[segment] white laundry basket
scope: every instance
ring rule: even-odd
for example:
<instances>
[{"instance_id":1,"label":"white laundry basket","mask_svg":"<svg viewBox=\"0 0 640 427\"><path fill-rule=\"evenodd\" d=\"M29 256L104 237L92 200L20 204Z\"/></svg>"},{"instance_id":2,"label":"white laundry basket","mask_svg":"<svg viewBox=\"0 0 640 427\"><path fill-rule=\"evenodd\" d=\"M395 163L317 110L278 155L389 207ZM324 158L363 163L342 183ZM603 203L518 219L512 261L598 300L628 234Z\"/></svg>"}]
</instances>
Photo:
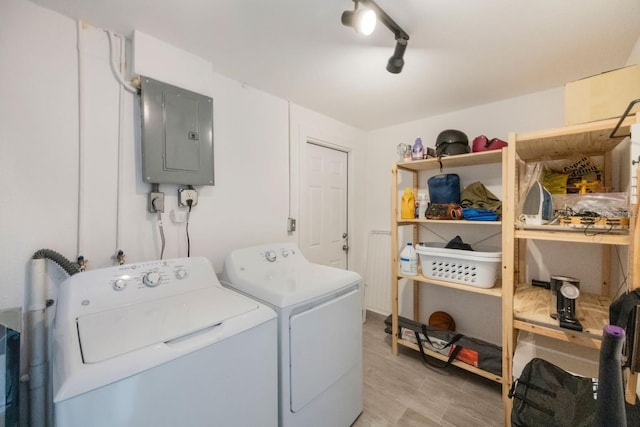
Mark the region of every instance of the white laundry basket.
<instances>
[{"instance_id":1,"label":"white laundry basket","mask_svg":"<svg viewBox=\"0 0 640 427\"><path fill-rule=\"evenodd\" d=\"M417 244L416 251L420 257L420 263L423 275L427 278L448 281L483 288L490 288L494 286L501 261L501 252L498 248L482 247L476 247L474 251L445 248L445 243L426 242Z\"/></svg>"}]
</instances>

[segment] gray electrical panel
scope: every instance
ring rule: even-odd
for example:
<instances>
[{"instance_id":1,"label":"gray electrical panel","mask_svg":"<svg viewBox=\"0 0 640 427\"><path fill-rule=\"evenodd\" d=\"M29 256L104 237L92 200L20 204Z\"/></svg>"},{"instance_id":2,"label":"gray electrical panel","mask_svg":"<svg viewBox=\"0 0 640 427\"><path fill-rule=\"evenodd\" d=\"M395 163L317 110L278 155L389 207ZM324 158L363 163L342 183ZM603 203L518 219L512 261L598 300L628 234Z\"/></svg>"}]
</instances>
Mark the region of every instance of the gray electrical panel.
<instances>
[{"instance_id":1,"label":"gray electrical panel","mask_svg":"<svg viewBox=\"0 0 640 427\"><path fill-rule=\"evenodd\" d=\"M141 75L142 169L143 182L152 183L164 183L190 185L214 185L213 120L213 102L212 98L155 80Z\"/></svg>"}]
</instances>

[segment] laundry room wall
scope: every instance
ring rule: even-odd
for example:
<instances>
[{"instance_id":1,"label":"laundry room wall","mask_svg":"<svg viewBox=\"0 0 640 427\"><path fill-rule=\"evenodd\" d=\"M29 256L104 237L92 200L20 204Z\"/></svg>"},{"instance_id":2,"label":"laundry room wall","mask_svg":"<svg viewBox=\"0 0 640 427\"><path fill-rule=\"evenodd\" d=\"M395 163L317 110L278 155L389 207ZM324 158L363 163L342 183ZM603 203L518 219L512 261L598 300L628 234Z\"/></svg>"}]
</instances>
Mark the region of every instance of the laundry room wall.
<instances>
[{"instance_id":1,"label":"laundry room wall","mask_svg":"<svg viewBox=\"0 0 640 427\"><path fill-rule=\"evenodd\" d=\"M634 46L628 59L626 63L626 65L631 65L640 64L640 37L639 37Z\"/></svg>"},{"instance_id":2,"label":"laundry room wall","mask_svg":"<svg viewBox=\"0 0 640 427\"><path fill-rule=\"evenodd\" d=\"M0 214L0 247L2 282L0 293L0 309L23 305L29 260L36 249L50 248L73 260L80 253L88 259L88 269L114 265L116 250L123 249L128 263L159 258L161 245L157 217L147 211L147 194L151 188L141 178L140 111L136 96L121 90L110 69L109 43L106 31L61 15L23 0L4 0L0 16L0 164L0 178L6 199ZM213 97L214 109L215 186L198 187L199 199L191 214L189 226L191 256L206 256L220 273L225 255L235 248L272 242L297 241L297 236L286 231L292 188L297 178L289 174L291 154L300 140L290 138L291 129L313 129L312 136L348 146L354 155L354 184L363 186L365 133L225 76L212 72L211 63L142 32L126 40L129 64L135 59L136 72ZM186 224L174 221L175 213L186 213L177 203L177 185L159 185L166 198L163 219L166 241L165 258L187 256ZM66 277L64 273L50 265L49 284L51 290ZM354 203L354 217L363 217L360 203ZM119 57L119 40L116 36L115 53ZM353 270L362 269L354 259Z\"/></svg>"}]
</instances>

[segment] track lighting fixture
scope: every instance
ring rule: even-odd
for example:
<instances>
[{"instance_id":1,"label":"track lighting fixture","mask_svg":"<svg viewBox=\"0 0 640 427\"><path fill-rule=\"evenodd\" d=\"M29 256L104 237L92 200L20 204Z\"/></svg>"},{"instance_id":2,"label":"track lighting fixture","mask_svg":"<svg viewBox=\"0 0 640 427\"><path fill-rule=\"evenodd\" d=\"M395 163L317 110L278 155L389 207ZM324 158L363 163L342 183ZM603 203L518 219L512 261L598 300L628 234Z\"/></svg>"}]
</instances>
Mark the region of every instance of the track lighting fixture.
<instances>
[{"instance_id":1,"label":"track lighting fixture","mask_svg":"<svg viewBox=\"0 0 640 427\"><path fill-rule=\"evenodd\" d=\"M355 2L354 11L344 11L341 18L344 25L353 27L356 32L368 36L374 31L376 25L377 19L374 11L366 7L358 7L358 2Z\"/></svg>"},{"instance_id":2,"label":"track lighting fixture","mask_svg":"<svg viewBox=\"0 0 640 427\"><path fill-rule=\"evenodd\" d=\"M356 32L366 35L371 34L375 28L376 20L379 20L394 34L396 42L394 53L389 60L386 69L390 72L396 74L401 72L404 65L404 61L403 57L410 36L383 10L372 0L354 0L354 11L344 11L341 18L343 25L353 27Z\"/></svg>"}]
</instances>

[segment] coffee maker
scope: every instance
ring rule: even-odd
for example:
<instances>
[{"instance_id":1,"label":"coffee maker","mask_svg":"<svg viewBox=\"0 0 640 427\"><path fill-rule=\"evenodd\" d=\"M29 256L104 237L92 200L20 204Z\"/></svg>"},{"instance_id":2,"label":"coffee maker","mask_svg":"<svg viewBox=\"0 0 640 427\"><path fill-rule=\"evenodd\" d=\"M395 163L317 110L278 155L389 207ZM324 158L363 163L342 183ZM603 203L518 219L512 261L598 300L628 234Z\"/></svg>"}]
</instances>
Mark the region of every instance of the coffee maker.
<instances>
[{"instance_id":1,"label":"coffee maker","mask_svg":"<svg viewBox=\"0 0 640 427\"><path fill-rule=\"evenodd\" d=\"M575 278L564 276L553 275L550 279L551 302L550 307L551 317L558 320L560 327L582 332L583 328L577 317L576 307L578 298L580 294L579 285L579 280Z\"/></svg>"}]
</instances>

